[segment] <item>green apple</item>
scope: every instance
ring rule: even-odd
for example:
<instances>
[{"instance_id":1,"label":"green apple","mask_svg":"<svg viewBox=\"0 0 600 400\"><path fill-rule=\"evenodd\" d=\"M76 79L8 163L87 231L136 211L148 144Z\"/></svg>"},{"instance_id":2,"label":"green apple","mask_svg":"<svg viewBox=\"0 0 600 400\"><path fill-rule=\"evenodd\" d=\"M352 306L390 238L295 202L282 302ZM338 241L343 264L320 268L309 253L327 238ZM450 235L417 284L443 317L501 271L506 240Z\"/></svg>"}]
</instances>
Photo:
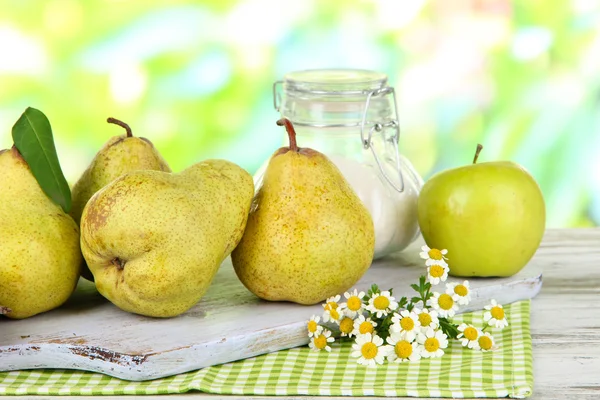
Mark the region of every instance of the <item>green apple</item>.
<instances>
[{"instance_id":1,"label":"green apple","mask_svg":"<svg viewBox=\"0 0 600 400\"><path fill-rule=\"evenodd\" d=\"M418 218L423 237L429 247L448 250L449 275L464 277L506 277L516 274L528 263L538 248L545 230L545 204L541 190L534 178L521 166L513 162L505 161L475 163L482 145L479 145L473 164L443 171L434 175L424 184L418 200Z\"/></svg>"}]
</instances>

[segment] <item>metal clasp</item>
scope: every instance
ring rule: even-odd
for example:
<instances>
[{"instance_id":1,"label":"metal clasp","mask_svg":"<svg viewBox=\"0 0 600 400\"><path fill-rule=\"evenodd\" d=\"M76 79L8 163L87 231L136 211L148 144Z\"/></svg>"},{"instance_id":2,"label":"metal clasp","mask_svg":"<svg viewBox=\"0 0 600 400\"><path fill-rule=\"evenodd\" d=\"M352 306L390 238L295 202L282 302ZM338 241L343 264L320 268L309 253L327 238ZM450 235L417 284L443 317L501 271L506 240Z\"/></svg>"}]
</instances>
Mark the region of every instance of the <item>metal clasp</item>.
<instances>
[{"instance_id":1,"label":"metal clasp","mask_svg":"<svg viewBox=\"0 0 600 400\"><path fill-rule=\"evenodd\" d=\"M377 164L382 174L389 184L397 191L401 193L404 191L404 181L401 169L400 159L398 146L399 142L400 130L398 120L398 111L394 87L386 87L381 89L375 90L368 93L365 105L363 116L360 127L361 141L365 150L370 149ZM386 127L391 127L396 131L391 138L391 142L394 147L396 169L400 182L399 188L387 174L378 156L373 147L371 142L374 131L380 132ZM364 132L367 120L367 116L371 101L373 96L390 94L392 94L394 109L394 119L384 123L376 123L369 130L368 136L365 140Z\"/></svg>"}]
</instances>

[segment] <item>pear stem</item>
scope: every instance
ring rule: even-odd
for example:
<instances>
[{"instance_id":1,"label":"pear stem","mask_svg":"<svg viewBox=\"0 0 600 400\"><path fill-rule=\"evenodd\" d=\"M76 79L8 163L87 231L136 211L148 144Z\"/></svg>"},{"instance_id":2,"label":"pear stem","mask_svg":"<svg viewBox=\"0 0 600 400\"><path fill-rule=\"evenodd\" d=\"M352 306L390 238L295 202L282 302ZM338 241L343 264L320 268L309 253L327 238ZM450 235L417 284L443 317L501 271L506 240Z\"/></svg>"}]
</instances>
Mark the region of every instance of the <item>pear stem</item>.
<instances>
[{"instance_id":1,"label":"pear stem","mask_svg":"<svg viewBox=\"0 0 600 400\"><path fill-rule=\"evenodd\" d=\"M297 147L296 138L296 133L294 128L290 120L284 117L278 120L277 123L278 126L285 126L289 139L289 148L290 150L298 152L299 148Z\"/></svg>"},{"instance_id":2,"label":"pear stem","mask_svg":"<svg viewBox=\"0 0 600 400\"><path fill-rule=\"evenodd\" d=\"M111 263L119 270L123 270L125 265L125 263L122 259L118 258L114 258L116 259L111 260Z\"/></svg>"},{"instance_id":3,"label":"pear stem","mask_svg":"<svg viewBox=\"0 0 600 400\"><path fill-rule=\"evenodd\" d=\"M484 147L480 144L478 144L476 150L475 155L473 160L473 164L476 164L478 158L480 153L483 148Z\"/></svg>"},{"instance_id":4,"label":"pear stem","mask_svg":"<svg viewBox=\"0 0 600 400\"><path fill-rule=\"evenodd\" d=\"M108 123L110 123L118 125L122 127L126 130L127 136L128 137L133 137L132 131L129 125L117 119L110 117L107 120Z\"/></svg>"},{"instance_id":5,"label":"pear stem","mask_svg":"<svg viewBox=\"0 0 600 400\"><path fill-rule=\"evenodd\" d=\"M4 306L0 306L0 315L4 315L9 313L13 311L9 308Z\"/></svg>"}]
</instances>

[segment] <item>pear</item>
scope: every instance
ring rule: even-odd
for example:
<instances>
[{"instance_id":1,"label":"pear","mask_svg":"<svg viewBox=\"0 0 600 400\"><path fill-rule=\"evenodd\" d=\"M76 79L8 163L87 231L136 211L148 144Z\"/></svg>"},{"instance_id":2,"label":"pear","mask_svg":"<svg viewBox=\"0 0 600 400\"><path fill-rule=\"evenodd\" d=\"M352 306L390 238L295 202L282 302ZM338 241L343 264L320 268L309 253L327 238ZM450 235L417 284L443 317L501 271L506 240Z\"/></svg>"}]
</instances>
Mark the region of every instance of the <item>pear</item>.
<instances>
[{"instance_id":1,"label":"pear","mask_svg":"<svg viewBox=\"0 0 600 400\"><path fill-rule=\"evenodd\" d=\"M207 160L196 164L177 174L157 171L135 171L124 174L92 196L85 207L81 218L81 249L95 280L96 287L101 294L122 310L151 317L173 317L185 312L202 298L220 265L242 238L254 192L253 180L249 173L235 164L224 160Z\"/></svg>"},{"instance_id":2,"label":"pear","mask_svg":"<svg viewBox=\"0 0 600 400\"><path fill-rule=\"evenodd\" d=\"M19 151L14 146L9 150L1 150L0 155L0 242L0 312L13 319L23 319L55 308L63 304L71 294L77 284L82 257L79 246L79 228L73 219L67 214L44 193Z\"/></svg>"},{"instance_id":3,"label":"pear","mask_svg":"<svg viewBox=\"0 0 600 400\"><path fill-rule=\"evenodd\" d=\"M114 118L108 118L107 122L119 125L126 130L126 134L112 137L99 151L93 159L89 166L72 188L72 206L70 214L78 224L80 224L81 214L88 200L99 190L115 179L127 172L137 170L154 170L171 172L169 166L149 140L145 138L133 136L131 128L125 123ZM81 272L83 277L89 280L94 279L84 262Z\"/></svg>"},{"instance_id":4,"label":"pear","mask_svg":"<svg viewBox=\"0 0 600 400\"><path fill-rule=\"evenodd\" d=\"M265 171L262 185L257 191L242 240L232 254L232 262L237 276L249 290L262 299L274 301L289 301L306 305L318 303L331 296L348 290L362 277L371 264L374 253L374 225L369 212L337 168L324 154L309 148L298 148L293 127L289 120L283 119L276 123L286 126L290 145L279 149L272 156Z\"/></svg>"}]
</instances>

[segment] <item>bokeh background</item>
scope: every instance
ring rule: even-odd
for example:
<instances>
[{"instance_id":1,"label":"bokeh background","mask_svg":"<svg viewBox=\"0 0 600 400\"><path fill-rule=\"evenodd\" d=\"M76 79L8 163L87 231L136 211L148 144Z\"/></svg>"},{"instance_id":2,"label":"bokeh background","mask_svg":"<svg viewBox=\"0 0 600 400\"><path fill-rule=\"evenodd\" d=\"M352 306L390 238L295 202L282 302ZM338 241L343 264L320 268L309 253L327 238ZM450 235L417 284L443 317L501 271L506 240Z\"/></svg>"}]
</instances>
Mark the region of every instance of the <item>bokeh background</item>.
<instances>
[{"instance_id":1,"label":"bokeh background","mask_svg":"<svg viewBox=\"0 0 600 400\"><path fill-rule=\"evenodd\" d=\"M441 170L470 162L477 141L485 145L480 161L507 159L521 163L532 173L543 189L548 209L548 227L600 226L600 2L593 0L363 0L258 0L172 1L64 0L0 0L0 148L11 146L10 128L28 105L41 109L51 121L63 171L72 184L80 175L101 145L122 130L105 122L109 115L130 123L135 134L150 138L176 172L206 157L225 157L253 172L282 144L283 132L274 123L278 116L272 105L272 84L287 72L301 69L332 67L364 68L384 72L398 92L402 153L410 159L424 179Z\"/></svg>"}]
</instances>

